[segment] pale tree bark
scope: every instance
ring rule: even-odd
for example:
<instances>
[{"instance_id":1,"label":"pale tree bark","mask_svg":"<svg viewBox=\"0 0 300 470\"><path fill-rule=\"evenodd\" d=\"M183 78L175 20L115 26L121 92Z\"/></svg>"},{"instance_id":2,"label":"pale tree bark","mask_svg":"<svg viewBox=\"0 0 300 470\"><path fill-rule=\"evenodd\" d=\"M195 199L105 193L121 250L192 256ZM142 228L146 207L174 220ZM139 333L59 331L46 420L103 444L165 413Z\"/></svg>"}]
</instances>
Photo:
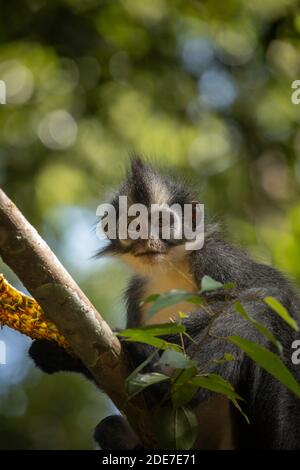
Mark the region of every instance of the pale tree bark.
<instances>
[{"instance_id":1,"label":"pale tree bark","mask_svg":"<svg viewBox=\"0 0 300 470\"><path fill-rule=\"evenodd\" d=\"M0 189L0 254L3 260L14 272L43 309L47 318L51 320L65 337L74 352L91 372L102 390L109 396L118 408L126 415L129 422L140 438L143 444L149 448L155 447L155 440L151 431L151 416L142 397L129 400L125 388L125 380L128 375L127 361L119 341L96 309L91 303L59 261L48 246L8 197Z\"/></svg>"}]
</instances>

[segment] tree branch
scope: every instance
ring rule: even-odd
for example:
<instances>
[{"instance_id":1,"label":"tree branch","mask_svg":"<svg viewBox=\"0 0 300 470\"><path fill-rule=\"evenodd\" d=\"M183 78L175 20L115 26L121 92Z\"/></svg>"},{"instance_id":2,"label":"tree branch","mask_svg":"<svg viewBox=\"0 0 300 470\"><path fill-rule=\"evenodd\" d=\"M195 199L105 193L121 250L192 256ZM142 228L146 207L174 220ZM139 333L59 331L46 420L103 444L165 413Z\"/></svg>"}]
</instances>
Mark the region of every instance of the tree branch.
<instances>
[{"instance_id":1,"label":"tree branch","mask_svg":"<svg viewBox=\"0 0 300 470\"><path fill-rule=\"evenodd\" d=\"M100 387L112 400L115 404L127 417L129 422L147 448L156 446L151 431L151 417L141 396L129 401L125 388L125 380L128 374L127 361L123 353L120 342L100 315L37 232L0 188L0 254L4 261L18 276L24 285L41 306L49 319L55 323L59 330L65 337L73 350L92 373Z\"/></svg>"}]
</instances>

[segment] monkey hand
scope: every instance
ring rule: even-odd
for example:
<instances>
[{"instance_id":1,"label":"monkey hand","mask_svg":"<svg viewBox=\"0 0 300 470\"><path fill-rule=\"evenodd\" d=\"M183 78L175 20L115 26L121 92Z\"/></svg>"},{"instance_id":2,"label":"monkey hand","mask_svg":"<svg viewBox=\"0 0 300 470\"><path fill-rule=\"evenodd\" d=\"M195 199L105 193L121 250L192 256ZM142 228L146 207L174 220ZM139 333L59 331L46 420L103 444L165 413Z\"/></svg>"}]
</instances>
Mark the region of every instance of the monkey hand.
<instances>
[{"instance_id":1,"label":"monkey hand","mask_svg":"<svg viewBox=\"0 0 300 470\"><path fill-rule=\"evenodd\" d=\"M69 353L62 347L60 347L55 341L40 339L42 340L35 340L31 345L29 351L29 355L33 360L36 366L46 373L50 374L61 371L78 372L83 374L89 379L93 379L91 374L78 357Z\"/></svg>"}]
</instances>

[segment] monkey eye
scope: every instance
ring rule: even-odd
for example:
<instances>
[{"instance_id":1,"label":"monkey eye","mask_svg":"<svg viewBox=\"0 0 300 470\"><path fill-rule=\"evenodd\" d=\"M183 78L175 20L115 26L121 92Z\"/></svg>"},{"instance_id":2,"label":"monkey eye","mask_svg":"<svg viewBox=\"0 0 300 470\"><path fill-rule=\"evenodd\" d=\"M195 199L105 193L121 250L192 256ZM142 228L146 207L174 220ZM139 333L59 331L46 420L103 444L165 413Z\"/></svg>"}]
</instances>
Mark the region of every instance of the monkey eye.
<instances>
[{"instance_id":1,"label":"monkey eye","mask_svg":"<svg viewBox=\"0 0 300 470\"><path fill-rule=\"evenodd\" d=\"M127 221L128 223L127 227L128 233L129 238L137 239L138 238L141 236L143 227L143 221L140 222L139 216L129 216ZM132 225L132 226L129 225L133 224Z\"/></svg>"}]
</instances>

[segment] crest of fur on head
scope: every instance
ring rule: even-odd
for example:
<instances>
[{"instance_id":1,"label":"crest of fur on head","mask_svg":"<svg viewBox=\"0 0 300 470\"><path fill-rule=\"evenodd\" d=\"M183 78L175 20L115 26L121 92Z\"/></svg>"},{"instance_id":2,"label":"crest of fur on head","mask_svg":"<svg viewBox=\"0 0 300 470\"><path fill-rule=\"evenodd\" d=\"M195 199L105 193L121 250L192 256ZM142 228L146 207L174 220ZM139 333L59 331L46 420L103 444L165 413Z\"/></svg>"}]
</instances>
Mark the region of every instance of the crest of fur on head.
<instances>
[{"instance_id":1,"label":"crest of fur on head","mask_svg":"<svg viewBox=\"0 0 300 470\"><path fill-rule=\"evenodd\" d=\"M133 157L131 160L131 165L125 180L115 194L111 202L116 211L117 218L120 216L119 211L119 196L127 196L128 207L133 204L142 204L150 210L151 204L164 205L172 206L174 204L178 204L183 207L186 204L194 203L194 198L188 188L180 182L144 163L140 157ZM169 240L168 243L161 240L156 243L145 240L121 240L117 235L117 239L111 239L109 245L99 254L108 254L121 256L129 252L137 256L153 255L154 260L155 255L164 254L175 245L183 244L184 240Z\"/></svg>"}]
</instances>

